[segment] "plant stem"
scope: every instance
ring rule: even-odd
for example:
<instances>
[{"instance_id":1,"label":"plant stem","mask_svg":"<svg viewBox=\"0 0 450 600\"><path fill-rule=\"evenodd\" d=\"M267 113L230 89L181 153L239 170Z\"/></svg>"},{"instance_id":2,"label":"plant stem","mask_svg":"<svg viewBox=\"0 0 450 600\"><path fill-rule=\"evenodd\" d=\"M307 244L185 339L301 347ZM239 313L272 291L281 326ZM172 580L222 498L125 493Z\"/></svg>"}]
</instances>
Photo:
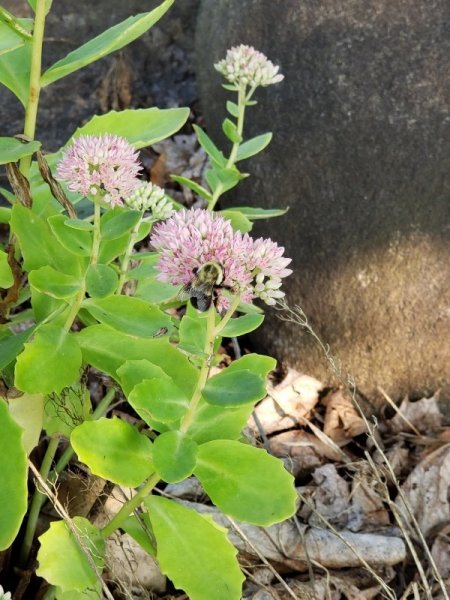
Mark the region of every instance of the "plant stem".
<instances>
[{"instance_id":1,"label":"plant stem","mask_svg":"<svg viewBox=\"0 0 450 600\"><path fill-rule=\"evenodd\" d=\"M246 86L244 85L239 88L238 95L238 110L237 123L236 125L238 134L242 137L244 125L246 103L250 98L254 91L254 88L251 89L248 95L246 95ZM207 208L211 211L213 210L219 198L223 192L223 184L219 183L217 187L214 191L211 199ZM237 153L241 142L234 142L225 168L231 168L235 164Z\"/></svg>"},{"instance_id":2,"label":"plant stem","mask_svg":"<svg viewBox=\"0 0 450 600\"><path fill-rule=\"evenodd\" d=\"M29 91L25 114L24 135L31 139L34 139L40 91L40 80L41 74L42 52L46 13L45 0L37 0L36 3L32 46L31 53L30 78L29 83ZM31 163L31 156L21 158L20 169L24 176L28 176Z\"/></svg>"},{"instance_id":3,"label":"plant stem","mask_svg":"<svg viewBox=\"0 0 450 600\"><path fill-rule=\"evenodd\" d=\"M122 259L120 269L120 275L119 282L116 294L121 294L124 287L129 265L130 260L142 220L144 212L143 211L139 220L136 224L131 231L129 243L126 251Z\"/></svg>"},{"instance_id":4,"label":"plant stem","mask_svg":"<svg viewBox=\"0 0 450 600\"><path fill-rule=\"evenodd\" d=\"M64 329L68 332L71 328L74 321L77 315L81 305L85 297L86 288L85 287L85 283L83 282L81 287L78 293L75 298L74 302L67 317L66 321L64 325Z\"/></svg>"},{"instance_id":5,"label":"plant stem","mask_svg":"<svg viewBox=\"0 0 450 600\"><path fill-rule=\"evenodd\" d=\"M94 202L94 219L93 242L90 265L94 265L97 264L98 260L100 244L101 237L100 228L100 223L101 209L100 205L96 202Z\"/></svg>"},{"instance_id":6,"label":"plant stem","mask_svg":"<svg viewBox=\"0 0 450 600\"><path fill-rule=\"evenodd\" d=\"M25 533L19 557L19 563L23 569L25 568L28 561L34 538L37 522L41 508L46 496L40 492L37 487L36 487L33 495ZM59 437L51 438L49 443L41 465L40 473L43 479L46 480L48 476L59 442Z\"/></svg>"},{"instance_id":7,"label":"plant stem","mask_svg":"<svg viewBox=\"0 0 450 600\"><path fill-rule=\"evenodd\" d=\"M101 531L101 535L105 539L112 534L115 530L119 528L132 512L140 505L143 500L152 490L159 481L159 477L156 473L151 475L143 487L138 491L136 495L126 502L119 511Z\"/></svg>"},{"instance_id":8,"label":"plant stem","mask_svg":"<svg viewBox=\"0 0 450 600\"><path fill-rule=\"evenodd\" d=\"M212 303L209 309L207 317L207 326L204 349L205 358L203 361L200 371L198 381L190 401L188 409L180 424L180 431L185 432L187 431L193 419L197 407L200 401L202 392L207 380L211 365L211 360L213 352L213 348L215 339L215 320L216 310Z\"/></svg>"},{"instance_id":9,"label":"plant stem","mask_svg":"<svg viewBox=\"0 0 450 600\"><path fill-rule=\"evenodd\" d=\"M49 474L50 467L52 462L59 442L59 438L52 438L48 446L41 468L41 476L51 485L56 481L59 474L64 470L74 454L73 448L69 445L60 458L51 473ZM45 494L40 494L36 488L33 496L24 539L20 556L20 564L25 567L31 548L35 533L38 517L41 509L47 498ZM92 416L92 420L96 420L104 415L115 396L116 390L112 387L105 395L96 408Z\"/></svg>"},{"instance_id":10,"label":"plant stem","mask_svg":"<svg viewBox=\"0 0 450 600\"><path fill-rule=\"evenodd\" d=\"M237 308L241 299L240 295L236 295L230 307L225 314L222 319L214 330L214 338L218 336L223 330Z\"/></svg>"}]
</instances>

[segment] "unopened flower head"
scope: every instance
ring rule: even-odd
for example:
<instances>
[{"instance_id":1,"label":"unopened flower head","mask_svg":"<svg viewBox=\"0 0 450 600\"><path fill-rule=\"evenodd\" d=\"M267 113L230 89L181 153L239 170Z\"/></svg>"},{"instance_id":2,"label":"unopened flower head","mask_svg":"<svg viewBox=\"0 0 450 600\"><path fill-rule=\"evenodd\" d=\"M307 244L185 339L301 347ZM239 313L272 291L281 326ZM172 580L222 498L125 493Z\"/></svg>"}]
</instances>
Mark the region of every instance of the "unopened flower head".
<instances>
[{"instance_id":1,"label":"unopened flower head","mask_svg":"<svg viewBox=\"0 0 450 600\"><path fill-rule=\"evenodd\" d=\"M216 306L221 313L230 305L229 297L224 293L224 288L229 288L233 294L239 294L243 302L251 303L256 296L268 304L275 304L277 299L283 297L284 293L280 290L281 280L292 272L287 266L292 260L282 256L285 249L268 239L255 240L248 235L232 229L230 221L209 211L200 209L178 211L172 217L156 226L150 240L151 245L160 253L157 279L176 285L185 285L191 283L195 272L208 262L217 261L223 270L223 281L218 289Z\"/></svg>"},{"instance_id":2,"label":"unopened flower head","mask_svg":"<svg viewBox=\"0 0 450 600\"><path fill-rule=\"evenodd\" d=\"M285 77L277 71L279 71L279 66L274 65L264 54L247 45L242 45L230 48L227 52L226 58L220 61L214 65L215 69L221 73L229 82L238 86L243 85L249 85L253 87L262 86L266 86L280 82Z\"/></svg>"},{"instance_id":3,"label":"unopened flower head","mask_svg":"<svg viewBox=\"0 0 450 600\"><path fill-rule=\"evenodd\" d=\"M125 204L133 209L143 211L150 211L154 220L163 220L169 218L174 212L173 204L166 195L164 189L150 182L143 184L136 188L132 194L125 199Z\"/></svg>"},{"instance_id":4,"label":"unopened flower head","mask_svg":"<svg viewBox=\"0 0 450 600\"><path fill-rule=\"evenodd\" d=\"M65 150L62 158L57 167L58 178L67 182L70 191L77 192L92 199L98 198L104 202L113 206L123 204L122 200L131 194L136 187L141 183L137 176L141 170L141 166L138 161L138 154L126 139L113 135L106 134L98 136L83 135L74 139L72 145Z\"/></svg>"}]
</instances>

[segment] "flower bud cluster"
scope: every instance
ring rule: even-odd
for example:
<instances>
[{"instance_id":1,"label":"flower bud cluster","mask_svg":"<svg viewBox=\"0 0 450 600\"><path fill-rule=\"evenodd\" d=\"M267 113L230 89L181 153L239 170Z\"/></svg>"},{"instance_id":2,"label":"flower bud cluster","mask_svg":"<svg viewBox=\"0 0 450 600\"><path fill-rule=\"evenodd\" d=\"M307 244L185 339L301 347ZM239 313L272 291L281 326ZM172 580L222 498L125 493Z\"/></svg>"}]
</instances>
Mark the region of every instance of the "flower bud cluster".
<instances>
[{"instance_id":1,"label":"flower bud cluster","mask_svg":"<svg viewBox=\"0 0 450 600\"><path fill-rule=\"evenodd\" d=\"M272 85L283 80L284 76L278 72L279 66L274 65L264 54L247 45L241 45L232 48L227 51L226 58L220 61L214 65L215 69L221 73L229 82L237 86L248 85L252 87Z\"/></svg>"},{"instance_id":2,"label":"flower bud cluster","mask_svg":"<svg viewBox=\"0 0 450 600\"><path fill-rule=\"evenodd\" d=\"M169 218L174 212L173 204L167 197L164 190L158 186L150 182L143 184L136 188L132 194L125 199L125 204L131 208L137 210L151 212L154 220L163 220Z\"/></svg>"}]
</instances>

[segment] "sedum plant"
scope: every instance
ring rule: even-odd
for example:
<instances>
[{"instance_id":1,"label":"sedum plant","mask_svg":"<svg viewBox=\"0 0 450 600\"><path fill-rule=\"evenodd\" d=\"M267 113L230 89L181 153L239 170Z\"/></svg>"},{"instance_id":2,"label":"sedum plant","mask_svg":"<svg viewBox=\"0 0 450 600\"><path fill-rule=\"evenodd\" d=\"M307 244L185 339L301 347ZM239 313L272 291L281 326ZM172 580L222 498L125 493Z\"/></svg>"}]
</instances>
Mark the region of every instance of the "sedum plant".
<instances>
[{"instance_id":1,"label":"sedum plant","mask_svg":"<svg viewBox=\"0 0 450 600\"><path fill-rule=\"evenodd\" d=\"M93 117L56 154L43 156L35 136L39 89L120 48L142 34L168 10L174 0L165 0L156 10L131 17L88 42L41 74L40 59L45 19L52 2L34 0L35 23L17 19L0 7L2 42L0 58L0 81L12 90L27 111L22 138L0 138L0 162L6 166L13 192L2 190L11 206L0 208L0 220L9 226L10 238L0 252L0 366L2 382L0 405L0 506L0 550L13 546L20 568L31 567L37 545L37 574L49 583L46 600L112 597L101 577L105 562L105 540L118 529L128 532L159 564L163 572L193 600L239 600L243 577L226 531L208 518L157 493L167 483L177 483L195 474L212 503L232 518L265 527L294 515L297 500L293 479L279 460L247 442L241 434L254 405L266 395L266 375L276 366L272 357L248 353L212 376L211 369L218 362L217 351L223 337L237 337L258 328L265 317L253 303L257 299L270 306L283 296L282 279L291 273L283 249L269 239L254 239L248 234L254 220L284 213L248 207L213 212L220 197L244 177L235 164L261 151L270 142L270 133L243 141L244 114L257 87L275 83L283 77L263 55L246 46L235 48L216 67L228 80L227 88L237 93L237 102L226 103L231 118L222 127L232 146L227 159L202 129L196 128L198 139L210 158L207 186L175 176L207 201L204 209L186 210L172 201L161 188L141 180L138 150L176 133L189 117L187 108L130 110ZM74 454L94 474L135 493L101 529L82 517L69 518L65 510L36 541L37 520L48 495L57 504L52 488ZM94 409L85 378L91 368L115 382ZM136 426L118 417L104 416L119 389L140 420ZM30 452L40 443L46 447L30 499L27 486ZM149 237L151 252L137 252L136 244Z\"/></svg>"}]
</instances>

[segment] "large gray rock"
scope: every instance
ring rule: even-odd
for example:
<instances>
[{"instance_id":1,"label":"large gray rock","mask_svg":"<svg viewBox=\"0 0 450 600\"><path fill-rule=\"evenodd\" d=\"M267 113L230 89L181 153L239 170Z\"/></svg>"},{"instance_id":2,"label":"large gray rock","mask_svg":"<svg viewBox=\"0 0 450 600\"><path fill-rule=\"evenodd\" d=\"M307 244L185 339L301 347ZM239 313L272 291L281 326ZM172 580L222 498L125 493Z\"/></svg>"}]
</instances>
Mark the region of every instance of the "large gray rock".
<instances>
[{"instance_id":1,"label":"large gray rock","mask_svg":"<svg viewBox=\"0 0 450 600\"><path fill-rule=\"evenodd\" d=\"M218 143L225 143L220 131L225 95L211 64L224 56L226 48L243 42L265 52L287 77L281 84L258 90L258 106L250 111L245 132L247 137L272 129L275 139L267 151L247 164L252 175L229 199L237 204L251 203L268 207L290 206L289 215L256 228L287 247L287 255L293 256L295 273L286 284L289 304L300 304L325 342L353 375L362 391L371 395L379 385L396 397L406 392L420 393L441 387L444 394L450 394L450 42L447 25L450 21L449 0L312 0L277 2L271 0L202 0L197 29L198 84L208 129ZM294 325L280 322L273 315L258 335L268 351L310 374L329 379L331 375L313 340Z\"/></svg>"}]
</instances>

